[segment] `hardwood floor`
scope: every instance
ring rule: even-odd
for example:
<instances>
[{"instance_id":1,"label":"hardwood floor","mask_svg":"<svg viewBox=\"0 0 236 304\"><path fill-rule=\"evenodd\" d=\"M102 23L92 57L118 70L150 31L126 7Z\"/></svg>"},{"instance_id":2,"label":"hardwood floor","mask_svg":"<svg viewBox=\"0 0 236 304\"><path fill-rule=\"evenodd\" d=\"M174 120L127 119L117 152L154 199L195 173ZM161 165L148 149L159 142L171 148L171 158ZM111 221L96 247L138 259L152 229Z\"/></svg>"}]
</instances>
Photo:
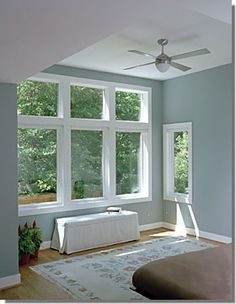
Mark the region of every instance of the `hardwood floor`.
<instances>
[{"instance_id":1,"label":"hardwood floor","mask_svg":"<svg viewBox=\"0 0 236 304\"><path fill-rule=\"evenodd\" d=\"M122 247L139 242L161 237L173 236L176 232L162 228L150 230L141 233L141 238L139 241L135 241L122 244L113 245L101 248L89 250L69 255L61 254L54 250L48 249L40 251L40 255L37 261L31 260L30 264L20 267L21 279L22 283L20 285L6 289L0 291L0 299L7 300L19 300L50 301L75 301L69 294L55 284L45 279L31 270L30 267L31 266L57 260L69 258L76 256L83 255L91 253L99 252L101 250ZM218 245L221 243L212 241L204 240Z\"/></svg>"}]
</instances>

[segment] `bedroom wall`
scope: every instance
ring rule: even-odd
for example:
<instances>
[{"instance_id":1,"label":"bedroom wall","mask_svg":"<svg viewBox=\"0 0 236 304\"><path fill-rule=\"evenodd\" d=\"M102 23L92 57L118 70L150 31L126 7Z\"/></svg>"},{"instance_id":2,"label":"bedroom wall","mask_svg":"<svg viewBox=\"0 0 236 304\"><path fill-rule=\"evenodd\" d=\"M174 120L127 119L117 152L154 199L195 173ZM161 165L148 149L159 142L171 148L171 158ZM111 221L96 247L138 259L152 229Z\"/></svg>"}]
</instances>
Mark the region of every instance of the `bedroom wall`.
<instances>
[{"instance_id":1,"label":"bedroom wall","mask_svg":"<svg viewBox=\"0 0 236 304\"><path fill-rule=\"evenodd\" d=\"M226 65L185 76L161 82L157 81L75 68L56 65L48 68L45 72L83 78L96 79L105 81L120 82L137 85L152 87L153 153L153 202L123 205L122 208L139 212L139 221L141 225L165 221L176 225L176 203L162 201L162 123L171 123L187 121L193 121L193 201L192 208L199 230L230 237L232 236L232 169L233 165L232 158L233 122L232 75L232 65ZM44 241L50 240L52 233L55 218L60 217L86 214L105 211L104 207L84 210L33 216L20 217L19 221L22 225L26 221L31 222L35 217L43 232ZM189 211L185 205L179 205L186 227L193 228L193 222Z\"/></svg>"},{"instance_id":2,"label":"bedroom wall","mask_svg":"<svg viewBox=\"0 0 236 304\"><path fill-rule=\"evenodd\" d=\"M108 73L94 71L63 66L55 65L44 71L50 73L83 78L93 79L105 81L118 82L143 86L147 86L152 88L152 116L153 136L152 143L153 149L152 153L153 157L152 163L153 177L153 200L149 202L125 205L121 207L128 210L137 211L139 215L139 223L142 225L162 221L163 214L162 205L162 135L161 131L162 125L162 82L151 80ZM18 217L20 224L24 224L27 221L31 223L35 217L42 230L44 242L51 239L55 218L60 217L86 214L105 211L105 208L97 208L95 209L79 210L67 212L54 213L31 216Z\"/></svg>"},{"instance_id":3,"label":"bedroom wall","mask_svg":"<svg viewBox=\"0 0 236 304\"><path fill-rule=\"evenodd\" d=\"M16 111L16 85L4 83L0 83L0 101L1 105L0 118L0 139L1 143L0 154L0 191L1 195L0 204L0 251L0 278L10 276L18 273L18 263L17 222L17 168L16 145L17 124Z\"/></svg>"},{"instance_id":4,"label":"bedroom wall","mask_svg":"<svg viewBox=\"0 0 236 304\"><path fill-rule=\"evenodd\" d=\"M174 123L179 122L192 121L193 125L193 197L192 208L200 231L208 232L230 237L232 236L232 214L233 190L232 186L233 176L233 106L233 72L232 65L224 65L219 67L203 71L189 75L165 81L163 85L163 123ZM163 204L164 220L169 223L176 224L176 203L165 201ZM181 213L186 226L192 228L193 224L189 211L186 205L180 204Z\"/></svg>"}]
</instances>

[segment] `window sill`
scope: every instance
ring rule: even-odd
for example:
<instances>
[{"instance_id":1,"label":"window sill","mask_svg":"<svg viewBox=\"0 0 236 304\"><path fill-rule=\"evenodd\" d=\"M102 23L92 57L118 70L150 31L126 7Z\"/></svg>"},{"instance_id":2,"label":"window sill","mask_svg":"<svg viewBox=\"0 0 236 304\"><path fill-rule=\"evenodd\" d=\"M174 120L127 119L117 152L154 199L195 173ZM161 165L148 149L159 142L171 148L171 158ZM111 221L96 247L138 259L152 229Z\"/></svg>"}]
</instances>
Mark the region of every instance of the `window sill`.
<instances>
[{"instance_id":1,"label":"window sill","mask_svg":"<svg viewBox=\"0 0 236 304\"><path fill-rule=\"evenodd\" d=\"M175 194L174 192L174 194L166 195L163 199L167 201L173 201L177 203L192 204L192 200L190 196L186 195Z\"/></svg>"},{"instance_id":2,"label":"window sill","mask_svg":"<svg viewBox=\"0 0 236 304\"><path fill-rule=\"evenodd\" d=\"M107 200L103 198L93 199L75 200L69 203L64 205L56 203L44 203L36 205L20 206L18 208L18 216L24 216L44 214L59 212L64 212L76 210L89 209L102 207L117 206L126 204L141 203L147 202L153 199L149 196L142 196L139 194L135 195L123 195L117 196L111 200Z\"/></svg>"}]
</instances>

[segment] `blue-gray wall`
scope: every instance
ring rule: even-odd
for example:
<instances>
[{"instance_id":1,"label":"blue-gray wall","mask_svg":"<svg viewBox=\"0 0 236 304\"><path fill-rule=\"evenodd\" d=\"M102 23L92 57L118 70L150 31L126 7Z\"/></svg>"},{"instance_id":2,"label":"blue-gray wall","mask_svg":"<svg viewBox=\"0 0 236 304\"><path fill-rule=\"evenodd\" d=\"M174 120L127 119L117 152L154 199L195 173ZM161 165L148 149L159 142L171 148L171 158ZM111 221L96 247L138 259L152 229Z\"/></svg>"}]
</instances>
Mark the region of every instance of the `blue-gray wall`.
<instances>
[{"instance_id":1,"label":"blue-gray wall","mask_svg":"<svg viewBox=\"0 0 236 304\"><path fill-rule=\"evenodd\" d=\"M193 121L193 210L200 230L227 236L232 236L232 178L233 162L232 158L233 126L233 100L232 96L233 88L232 84L233 78L231 65L225 65L220 67L162 82L111 74L58 66L50 67L47 72L108 81L119 82L152 87L153 93L152 108L153 130L153 202L126 205L122 207L139 212L140 224L145 224L162 221L175 223L176 219L175 204L171 202L162 202L162 123L167 123L189 121ZM0 188L1 192L0 209L0 278L18 273L17 218L17 168L16 145L17 124L16 111L16 85L0 83L0 101L1 105L0 118L0 139L1 143L0 156ZM36 218L43 231L43 240L50 240L54 222L53 218L101 211L105 210L101 208L73 212L59 213L18 218L21 224ZM191 219L184 205L182 209L186 225L192 227Z\"/></svg>"},{"instance_id":2,"label":"blue-gray wall","mask_svg":"<svg viewBox=\"0 0 236 304\"><path fill-rule=\"evenodd\" d=\"M139 221L140 225L162 221L163 210L162 209L162 137L161 133L162 123L162 82L158 81L113 74L87 70L63 66L55 65L44 71L45 72L76 77L123 83L151 87L152 89L152 114L153 136L153 140L152 144L153 148L153 161L152 165L153 179L153 200L149 202L125 205L121 208L139 212ZM27 220L30 224L35 217L43 232L43 240L50 240L52 233L54 223L54 219L58 217L87 214L91 213L104 211L104 208L96 209L81 210L59 213L55 213L26 217L20 217L19 220L20 224L24 224Z\"/></svg>"},{"instance_id":3,"label":"blue-gray wall","mask_svg":"<svg viewBox=\"0 0 236 304\"><path fill-rule=\"evenodd\" d=\"M192 121L193 125L193 198L192 207L199 229L203 231L228 236L232 236L232 195L233 187L232 183L233 157L232 147L233 137L233 72L232 65L226 65L203 71L189 75L165 81L163 85L163 123L174 123L179 122ZM165 221L176 224L176 205L172 202L163 202L163 216ZM185 223L187 227L193 227L191 217L186 205L181 204L180 206Z\"/></svg>"},{"instance_id":4,"label":"blue-gray wall","mask_svg":"<svg viewBox=\"0 0 236 304\"><path fill-rule=\"evenodd\" d=\"M0 229L0 278L18 273L18 259L17 254L18 250L17 235L17 222L18 224L17 215L18 210L17 203L17 165L16 146L17 136L16 138L17 131L16 104L16 85L12 84L0 83L0 102L1 106L0 117L0 141L1 143L0 152Z\"/></svg>"},{"instance_id":5,"label":"blue-gray wall","mask_svg":"<svg viewBox=\"0 0 236 304\"><path fill-rule=\"evenodd\" d=\"M143 86L148 86L152 88L152 110L153 132L153 202L126 205L121 207L138 212L140 224L145 224L163 221L176 224L176 203L162 201L162 123L171 123L189 121L193 121L193 202L192 206L199 230L227 236L232 236L232 169L233 165L232 154L233 127L232 66L226 65L170 80L163 82L119 75L55 65L44 72L106 81L119 82ZM35 218L42 228L44 240L50 240L52 234L54 219L58 217L87 214L97 212L104 211L104 208L48 214L26 217L20 217L19 221L22 225L26 221L31 222ZM186 226L191 228L193 224L187 206L181 205L181 209Z\"/></svg>"}]
</instances>

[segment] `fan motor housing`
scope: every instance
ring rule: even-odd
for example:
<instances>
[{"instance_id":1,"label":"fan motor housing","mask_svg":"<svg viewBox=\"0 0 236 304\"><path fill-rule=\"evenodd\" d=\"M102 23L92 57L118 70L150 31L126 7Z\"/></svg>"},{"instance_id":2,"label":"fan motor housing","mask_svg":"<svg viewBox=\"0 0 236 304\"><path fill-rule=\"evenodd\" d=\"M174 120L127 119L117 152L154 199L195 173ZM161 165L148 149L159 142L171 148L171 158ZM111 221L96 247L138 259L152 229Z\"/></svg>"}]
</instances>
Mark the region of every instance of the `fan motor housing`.
<instances>
[{"instance_id":1,"label":"fan motor housing","mask_svg":"<svg viewBox=\"0 0 236 304\"><path fill-rule=\"evenodd\" d=\"M165 54L160 54L156 59L155 64L166 63L170 63L171 59L170 57Z\"/></svg>"}]
</instances>

